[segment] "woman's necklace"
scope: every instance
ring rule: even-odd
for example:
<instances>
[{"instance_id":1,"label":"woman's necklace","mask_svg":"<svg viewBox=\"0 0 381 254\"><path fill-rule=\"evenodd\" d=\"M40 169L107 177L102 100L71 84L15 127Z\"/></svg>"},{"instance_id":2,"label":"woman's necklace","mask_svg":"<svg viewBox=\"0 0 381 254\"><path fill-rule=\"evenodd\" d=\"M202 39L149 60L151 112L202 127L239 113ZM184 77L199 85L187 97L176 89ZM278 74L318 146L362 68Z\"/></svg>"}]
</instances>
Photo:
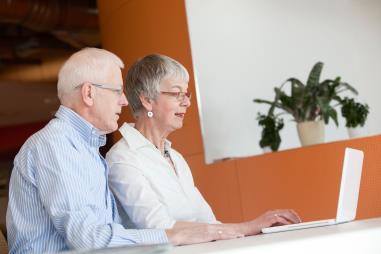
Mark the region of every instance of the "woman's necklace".
<instances>
[{"instance_id":1,"label":"woman's necklace","mask_svg":"<svg viewBox=\"0 0 381 254\"><path fill-rule=\"evenodd\" d=\"M170 154L168 150L164 148L164 153L161 153L160 149L156 146L155 147L157 148L164 158L170 158Z\"/></svg>"},{"instance_id":2,"label":"woman's necklace","mask_svg":"<svg viewBox=\"0 0 381 254\"><path fill-rule=\"evenodd\" d=\"M170 155L168 150L164 150L164 152L163 156L166 158L170 158Z\"/></svg>"},{"instance_id":3,"label":"woman's necklace","mask_svg":"<svg viewBox=\"0 0 381 254\"><path fill-rule=\"evenodd\" d=\"M177 172L174 164L170 156L169 150L165 149L164 148L164 153L161 153L160 149L156 146L155 146L159 151L162 155L168 162L174 171L177 176Z\"/></svg>"}]
</instances>

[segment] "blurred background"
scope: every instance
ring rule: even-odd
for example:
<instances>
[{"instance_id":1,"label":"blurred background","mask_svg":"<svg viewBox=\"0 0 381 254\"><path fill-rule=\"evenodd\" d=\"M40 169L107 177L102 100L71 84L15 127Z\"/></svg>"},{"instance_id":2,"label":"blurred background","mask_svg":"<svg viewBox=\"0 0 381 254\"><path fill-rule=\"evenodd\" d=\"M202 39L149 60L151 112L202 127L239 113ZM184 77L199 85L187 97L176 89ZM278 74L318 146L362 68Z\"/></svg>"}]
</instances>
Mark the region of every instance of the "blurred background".
<instances>
[{"instance_id":1,"label":"blurred background","mask_svg":"<svg viewBox=\"0 0 381 254\"><path fill-rule=\"evenodd\" d=\"M8 192L8 181L14 157L25 140L33 133L40 129L54 114L58 107L59 103L56 93L57 74L62 63L75 51L88 46L101 47L97 7L96 0L0 0L0 147L0 204L6 204ZM5 225L5 216L0 216L0 226L4 231ZM6 205L0 205L0 214L5 214Z\"/></svg>"}]
</instances>

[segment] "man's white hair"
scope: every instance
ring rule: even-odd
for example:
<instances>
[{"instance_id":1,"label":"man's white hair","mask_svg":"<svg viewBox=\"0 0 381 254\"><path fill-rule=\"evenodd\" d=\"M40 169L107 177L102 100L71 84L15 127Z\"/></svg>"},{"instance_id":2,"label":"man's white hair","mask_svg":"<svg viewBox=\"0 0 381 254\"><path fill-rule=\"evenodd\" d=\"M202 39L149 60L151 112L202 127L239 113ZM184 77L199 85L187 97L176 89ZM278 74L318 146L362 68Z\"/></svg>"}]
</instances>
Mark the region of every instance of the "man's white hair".
<instances>
[{"instance_id":1,"label":"man's white hair","mask_svg":"<svg viewBox=\"0 0 381 254\"><path fill-rule=\"evenodd\" d=\"M64 63L59 72L58 77L57 91L59 100L60 100L61 104L65 104L71 98L76 87L85 82L96 83L102 84L106 82L107 75L109 75L109 70L116 67L123 68L124 64L120 58L107 50L95 48L85 48L75 53Z\"/></svg>"}]
</instances>

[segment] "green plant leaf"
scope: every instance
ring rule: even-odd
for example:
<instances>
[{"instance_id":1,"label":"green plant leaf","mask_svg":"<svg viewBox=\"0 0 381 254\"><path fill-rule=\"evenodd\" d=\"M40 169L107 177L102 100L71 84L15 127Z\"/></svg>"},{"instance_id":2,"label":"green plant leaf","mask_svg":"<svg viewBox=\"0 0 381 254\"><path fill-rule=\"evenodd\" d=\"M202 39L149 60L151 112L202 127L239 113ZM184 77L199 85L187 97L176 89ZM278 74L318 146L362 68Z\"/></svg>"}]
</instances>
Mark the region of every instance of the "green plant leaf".
<instances>
[{"instance_id":1,"label":"green plant leaf","mask_svg":"<svg viewBox=\"0 0 381 254\"><path fill-rule=\"evenodd\" d=\"M342 106L341 111L342 115L346 120L346 127L351 127L353 128L359 126L364 126L366 120L369 113L369 106L366 104L362 104L357 102L352 98L345 97L342 101Z\"/></svg>"},{"instance_id":2,"label":"green plant leaf","mask_svg":"<svg viewBox=\"0 0 381 254\"><path fill-rule=\"evenodd\" d=\"M272 102L267 100L259 99L254 99L253 101L257 103L263 103L272 105L274 103Z\"/></svg>"},{"instance_id":3,"label":"green plant leaf","mask_svg":"<svg viewBox=\"0 0 381 254\"><path fill-rule=\"evenodd\" d=\"M277 151L279 148L281 142L281 138L279 133L280 131L283 127L284 126L283 119L277 117L273 115L265 115L258 113L257 119L260 126L262 126L262 130L261 137L259 144L261 148L268 146L273 150L271 151Z\"/></svg>"},{"instance_id":4,"label":"green plant leaf","mask_svg":"<svg viewBox=\"0 0 381 254\"><path fill-rule=\"evenodd\" d=\"M329 111L328 109L328 114L330 118L332 118L335 123L335 124L338 128L338 122L336 109L335 111L334 108L330 107Z\"/></svg>"},{"instance_id":5,"label":"green plant leaf","mask_svg":"<svg viewBox=\"0 0 381 254\"><path fill-rule=\"evenodd\" d=\"M348 90L353 93L353 94L358 95L358 91L353 87L347 83L345 82L340 82L338 89L339 88L344 88L341 90L336 92L338 93Z\"/></svg>"},{"instance_id":6,"label":"green plant leaf","mask_svg":"<svg viewBox=\"0 0 381 254\"><path fill-rule=\"evenodd\" d=\"M309 74L308 79L306 85L307 87L318 86L321 74L323 67L323 63L321 62L317 62L313 67Z\"/></svg>"}]
</instances>

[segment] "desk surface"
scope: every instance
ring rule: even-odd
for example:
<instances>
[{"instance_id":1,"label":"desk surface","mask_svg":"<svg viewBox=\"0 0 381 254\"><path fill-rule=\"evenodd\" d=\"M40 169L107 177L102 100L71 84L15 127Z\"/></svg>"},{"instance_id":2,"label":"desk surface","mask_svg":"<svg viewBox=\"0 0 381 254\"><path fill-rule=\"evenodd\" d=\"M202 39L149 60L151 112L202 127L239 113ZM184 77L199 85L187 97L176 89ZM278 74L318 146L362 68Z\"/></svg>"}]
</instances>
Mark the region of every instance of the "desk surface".
<instances>
[{"instance_id":1,"label":"desk surface","mask_svg":"<svg viewBox=\"0 0 381 254\"><path fill-rule=\"evenodd\" d=\"M236 239L184 246L176 247L168 253L173 254L217 253L306 253L363 253L381 253L381 217L376 219L360 220L342 224L322 227L299 230L269 234L264 234Z\"/></svg>"}]
</instances>

